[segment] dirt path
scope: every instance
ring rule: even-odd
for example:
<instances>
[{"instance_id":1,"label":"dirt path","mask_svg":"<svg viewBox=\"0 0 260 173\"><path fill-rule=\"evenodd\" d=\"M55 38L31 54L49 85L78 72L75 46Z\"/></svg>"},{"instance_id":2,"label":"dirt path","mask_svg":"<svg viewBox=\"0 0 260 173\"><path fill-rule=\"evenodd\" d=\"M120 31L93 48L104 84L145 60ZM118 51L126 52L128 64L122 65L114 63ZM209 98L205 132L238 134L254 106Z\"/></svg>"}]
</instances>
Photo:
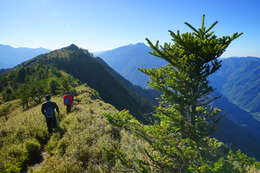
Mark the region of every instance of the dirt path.
<instances>
[{"instance_id":1,"label":"dirt path","mask_svg":"<svg viewBox=\"0 0 260 173\"><path fill-rule=\"evenodd\" d=\"M29 166L27 170L27 173L31 173L37 170L40 170L45 161L49 155L45 148L48 144L48 143L51 139L51 136L46 143L42 146L41 157L41 158L38 162L33 165ZM61 121L62 120L58 120L57 118L58 127L54 130L61 135L61 139L63 135L59 126L59 125ZM62 114L58 115L61 116L65 116Z\"/></svg>"},{"instance_id":2,"label":"dirt path","mask_svg":"<svg viewBox=\"0 0 260 173\"><path fill-rule=\"evenodd\" d=\"M27 173L32 173L34 171L38 170L42 167L42 163L45 161L48 156L48 153L46 151L42 151L41 154L42 159L41 160L40 162L33 165L29 167L28 168Z\"/></svg>"}]
</instances>

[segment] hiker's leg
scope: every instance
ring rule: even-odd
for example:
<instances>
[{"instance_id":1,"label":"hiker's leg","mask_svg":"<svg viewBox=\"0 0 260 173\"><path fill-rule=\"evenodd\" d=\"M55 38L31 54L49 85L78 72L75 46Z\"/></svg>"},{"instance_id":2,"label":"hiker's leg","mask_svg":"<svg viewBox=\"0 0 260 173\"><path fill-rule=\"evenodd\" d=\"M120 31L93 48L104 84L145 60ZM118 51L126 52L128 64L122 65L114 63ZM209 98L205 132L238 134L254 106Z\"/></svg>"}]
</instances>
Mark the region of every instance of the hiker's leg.
<instances>
[{"instance_id":1,"label":"hiker's leg","mask_svg":"<svg viewBox=\"0 0 260 173\"><path fill-rule=\"evenodd\" d=\"M71 112L71 109L72 105L68 105L68 111Z\"/></svg>"},{"instance_id":2,"label":"hiker's leg","mask_svg":"<svg viewBox=\"0 0 260 173\"><path fill-rule=\"evenodd\" d=\"M58 128L57 127L57 123L55 115L52 119L51 117L50 120L49 126L50 130L49 133L52 133L54 129Z\"/></svg>"},{"instance_id":3,"label":"hiker's leg","mask_svg":"<svg viewBox=\"0 0 260 173\"><path fill-rule=\"evenodd\" d=\"M69 113L69 105L66 105L66 112Z\"/></svg>"},{"instance_id":4,"label":"hiker's leg","mask_svg":"<svg viewBox=\"0 0 260 173\"><path fill-rule=\"evenodd\" d=\"M67 113L70 113L71 111L71 105L66 105L66 109Z\"/></svg>"},{"instance_id":5,"label":"hiker's leg","mask_svg":"<svg viewBox=\"0 0 260 173\"><path fill-rule=\"evenodd\" d=\"M46 118L46 121L49 134L53 133L52 132L52 119L50 118Z\"/></svg>"},{"instance_id":6,"label":"hiker's leg","mask_svg":"<svg viewBox=\"0 0 260 173\"><path fill-rule=\"evenodd\" d=\"M53 123L53 128L57 128L57 122L55 114L52 121Z\"/></svg>"}]
</instances>

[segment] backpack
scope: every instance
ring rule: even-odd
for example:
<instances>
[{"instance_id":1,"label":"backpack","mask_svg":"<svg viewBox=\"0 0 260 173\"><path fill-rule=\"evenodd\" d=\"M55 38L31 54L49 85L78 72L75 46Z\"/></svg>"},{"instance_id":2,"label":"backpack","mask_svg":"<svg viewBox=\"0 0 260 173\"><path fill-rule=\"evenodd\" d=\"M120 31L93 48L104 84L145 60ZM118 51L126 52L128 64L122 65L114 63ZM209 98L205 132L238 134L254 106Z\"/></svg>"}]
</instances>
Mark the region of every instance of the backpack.
<instances>
[{"instance_id":1,"label":"backpack","mask_svg":"<svg viewBox=\"0 0 260 173\"><path fill-rule=\"evenodd\" d=\"M48 106L45 113L46 118L52 118L54 115L54 108L52 106Z\"/></svg>"},{"instance_id":2,"label":"backpack","mask_svg":"<svg viewBox=\"0 0 260 173\"><path fill-rule=\"evenodd\" d=\"M65 104L68 105L70 104L70 100L67 96L64 101Z\"/></svg>"}]
</instances>

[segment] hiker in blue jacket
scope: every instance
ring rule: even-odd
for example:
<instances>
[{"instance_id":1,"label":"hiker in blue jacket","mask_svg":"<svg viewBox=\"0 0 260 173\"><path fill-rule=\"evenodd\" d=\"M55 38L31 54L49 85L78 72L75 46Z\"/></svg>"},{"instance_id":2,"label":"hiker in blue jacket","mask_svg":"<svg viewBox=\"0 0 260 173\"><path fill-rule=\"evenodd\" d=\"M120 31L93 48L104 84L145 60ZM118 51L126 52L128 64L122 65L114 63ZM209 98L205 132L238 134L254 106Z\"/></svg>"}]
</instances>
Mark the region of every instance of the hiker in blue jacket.
<instances>
[{"instance_id":1,"label":"hiker in blue jacket","mask_svg":"<svg viewBox=\"0 0 260 173\"><path fill-rule=\"evenodd\" d=\"M46 95L46 102L43 103L41 109L42 114L45 116L48 129L49 134L51 134L53 130L53 128L56 128L57 127L57 123L55 113L55 108L57 112L59 115L59 109L56 103L51 101L51 97L50 95Z\"/></svg>"}]
</instances>

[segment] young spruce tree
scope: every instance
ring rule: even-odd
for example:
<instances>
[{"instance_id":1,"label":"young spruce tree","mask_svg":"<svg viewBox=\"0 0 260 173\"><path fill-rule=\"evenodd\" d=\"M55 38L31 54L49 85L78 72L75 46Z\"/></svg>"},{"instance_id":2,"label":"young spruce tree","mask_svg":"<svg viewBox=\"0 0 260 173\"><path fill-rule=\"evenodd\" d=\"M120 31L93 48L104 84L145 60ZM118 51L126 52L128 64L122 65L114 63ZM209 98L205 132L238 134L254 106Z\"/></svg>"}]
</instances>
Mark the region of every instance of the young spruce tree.
<instances>
[{"instance_id":1,"label":"young spruce tree","mask_svg":"<svg viewBox=\"0 0 260 173\"><path fill-rule=\"evenodd\" d=\"M149 84L152 88L160 90L162 93L160 103L153 115L159 119L151 125L144 125L133 119L133 117L126 111L113 115L105 114L110 123L116 126L127 130L148 143L149 147L139 148L143 152L147 159L138 159L133 163L128 162L126 158L121 155L120 160L137 171L168 172L190 172L197 171L205 164L211 164L218 158L220 153L218 149L220 144L215 138L210 138L216 124L220 118L219 114L220 110L209 105L216 99L208 95L214 90L209 84L208 76L217 71L221 66L221 61L219 58L233 40L239 37L243 33L236 33L230 36L217 37L211 29L218 23L214 22L209 28L205 28L204 21L205 16L203 14L201 27L197 29L188 23L184 23L193 31L181 34L178 30L176 33L169 31L172 38L172 43L164 43L161 47L158 40L154 45L149 39L145 39L153 50L151 54L168 62L168 65L159 68L143 69L139 69L144 73L150 76L150 80Z\"/></svg>"}]
</instances>

